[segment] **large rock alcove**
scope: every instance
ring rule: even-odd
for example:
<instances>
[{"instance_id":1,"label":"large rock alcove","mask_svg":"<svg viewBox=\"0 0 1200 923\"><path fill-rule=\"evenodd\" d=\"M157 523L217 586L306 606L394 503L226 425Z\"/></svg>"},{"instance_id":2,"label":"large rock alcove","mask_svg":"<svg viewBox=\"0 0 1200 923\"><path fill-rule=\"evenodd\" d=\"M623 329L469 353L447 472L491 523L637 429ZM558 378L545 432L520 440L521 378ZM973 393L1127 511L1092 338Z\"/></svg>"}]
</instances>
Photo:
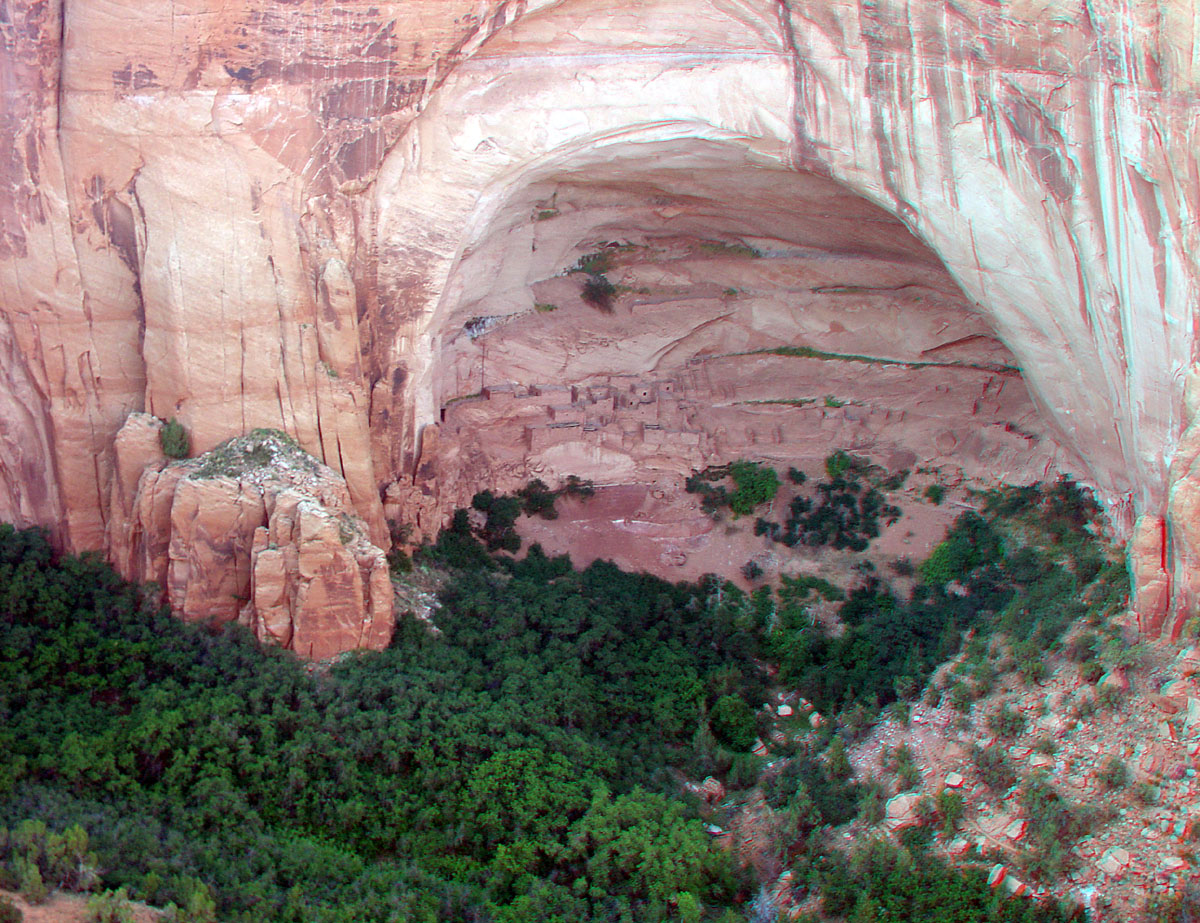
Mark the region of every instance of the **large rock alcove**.
<instances>
[{"instance_id":1,"label":"large rock alcove","mask_svg":"<svg viewBox=\"0 0 1200 923\"><path fill-rule=\"evenodd\" d=\"M1128 536L1144 629L1174 631L1198 603L1195 395L1191 383L1198 279L1196 18L1187 4L1036 2L643 2L618 8L592 0L365 2L140 3L134 1L10 4L0 19L5 54L1 226L0 516L50 526L64 546L131 558L114 523L116 436L131 412L181 420L199 452L260 426L285 431L341 477L373 543L388 544L384 507L432 520L483 469L514 479L507 461L480 467L443 430L483 387L587 384L598 374L633 374L698 397L728 444L785 445L791 420L820 416L822 428L862 428L919 456L929 448L1003 477L1057 462L1097 488L1118 534ZM609 244L619 296L609 316L570 298L583 279L562 271ZM789 345L907 362L855 364L798 356L717 357ZM545 446L535 461L549 471L584 462L577 451ZM875 418L885 391L900 400L909 427ZM974 387L982 403L961 424L950 420ZM780 423L722 423L733 409ZM595 348L565 349L572 326Z\"/></svg>"},{"instance_id":2,"label":"large rock alcove","mask_svg":"<svg viewBox=\"0 0 1200 923\"><path fill-rule=\"evenodd\" d=\"M716 542L708 517L683 512L682 482L692 471L744 457L818 469L828 453L850 448L893 470L931 468L984 482L1044 480L1055 468L1080 468L1049 439L1012 355L937 259L901 222L829 178L790 169L754 156L737 142L685 137L669 140L612 139L528 169L468 244L447 285L456 301L438 307L439 327L432 332L428 388L438 415L424 430L412 493L398 496L394 516L432 533L482 485L511 491L535 476L557 485L573 474L611 488L646 487L658 502L650 510L645 490L610 490L582 536L564 546L585 557L616 552L623 562L671 574L660 562L684 562L690 549Z\"/></svg>"}]
</instances>

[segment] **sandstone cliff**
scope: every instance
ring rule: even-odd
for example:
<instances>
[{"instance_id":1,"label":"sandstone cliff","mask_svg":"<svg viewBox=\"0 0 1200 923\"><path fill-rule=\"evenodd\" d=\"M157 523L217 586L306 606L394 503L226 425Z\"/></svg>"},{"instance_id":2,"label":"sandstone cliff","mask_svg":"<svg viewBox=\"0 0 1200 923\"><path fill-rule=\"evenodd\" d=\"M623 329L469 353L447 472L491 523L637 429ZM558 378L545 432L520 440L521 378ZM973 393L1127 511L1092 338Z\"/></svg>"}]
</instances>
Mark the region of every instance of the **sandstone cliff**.
<instances>
[{"instance_id":1,"label":"sandstone cliff","mask_svg":"<svg viewBox=\"0 0 1200 923\"><path fill-rule=\"evenodd\" d=\"M583 462L648 482L707 446L713 459L788 435L796 403L824 393L734 393L753 371L718 369L709 357L785 346L882 359L899 381L864 381L845 416L821 415L819 425L844 427L874 454L913 453L926 464L979 468L998 445L1004 473L1027 478L1064 466L1099 488L1119 532L1135 535L1133 562L1147 629L1174 628L1195 602L1194 470L1183 384L1194 358L1197 292L1197 20L1190 3L955 2L645 2L626 8L585 0L246 3L56 1L1 5L0 184L0 517L51 525L70 548L104 547L127 569L133 552L117 505L131 497L117 433L131 411L181 419L199 452L260 426L284 430L339 474L375 546L388 542L383 504L433 530L448 505L482 481L564 471ZM477 444L433 431L453 399L504 386L519 394L548 381L577 389L563 408L611 373L673 381L696 360L712 371L686 380L696 407L727 401L711 427L678 424L660 445L656 419L564 449L522 427ZM607 242L651 252L669 238L673 265L626 261L628 296L577 341L567 365L546 365L570 329L539 329L537 304L564 308L565 270ZM964 347L958 365L1019 367L1024 381L975 381L982 414L962 381L923 379L926 360ZM726 272L716 251L702 270L675 257L706 242L762 252L758 267ZM223 514L235 531L256 517L230 498ZM177 513L213 498L187 487ZM948 385L958 422L938 426ZM252 553L254 536L240 531L229 552ZM844 322L860 309L888 324Z\"/></svg>"},{"instance_id":2,"label":"sandstone cliff","mask_svg":"<svg viewBox=\"0 0 1200 923\"><path fill-rule=\"evenodd\" d=\"M187 619L219 624L236 620L250 628L260 640L290 649L309 659L323 659L354 648L382 649L390 641L393 627L392 590L385 555L367 539L365 524L356 516L344 481L281 434L262 430L228 441L196 459L167 463L158 446L158 420L134 413L117 436L118 471L111 508L109 544L117 551L115 563L127 579L157 582L175 611Z\"/></svg>"}]
</instances>

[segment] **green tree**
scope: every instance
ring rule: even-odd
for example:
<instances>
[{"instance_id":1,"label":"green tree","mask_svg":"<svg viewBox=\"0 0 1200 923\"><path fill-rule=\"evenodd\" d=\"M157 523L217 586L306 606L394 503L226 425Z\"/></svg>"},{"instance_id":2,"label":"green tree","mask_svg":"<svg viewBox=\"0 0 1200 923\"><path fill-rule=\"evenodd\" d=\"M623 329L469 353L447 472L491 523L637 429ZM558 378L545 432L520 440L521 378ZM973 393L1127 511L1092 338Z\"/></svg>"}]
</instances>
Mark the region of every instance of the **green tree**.
<instances>
[{"instance_id":1,"label":"green tree","mask_svg":"<svg viewBox=\"0 0 1200 923\"><path fill-rule=\"evenodd\" d=\"M750 750L757 738L757 730L754 714L744 700L739 695L725 695L718 699L714 705L710 714L710 726L717 740L736 751L742 752Z\"/></svg>"},{"instance_id":2,"label":"green tree","mask_svg":"<svg viewBox=\"0 0 1200 923\"><path fill-rule=\"evenodd\" d=\"M640 789L612 799L607 792L598 790L586 815L573 826L570 835L571 858L583 863L590 890L601 895L626 897L635 905L646 905L646 919L664 919L681 891L696 896L713 894L715 888L728 884L730 872L728 857L714 845L697 820L685 820L681 803Z\"/></svg>"},{"instance_id":3,"label":"green tree","mask_svg":"<svg viewBox=\"0 0 1200 923\"><path fill-rule=\"evenodd\" d=\"M741 459L731 465L729 471L736 489L730 498L730 507L735 516L748 515L758 506L771 501L775 496L780 485L777 473L773 468Z\"/></svg>"},{"instance_id":4,"label":"green tree","mask_svg":"<svg viewBox=\"0 0 1200 923\"><path fill-rule=\"evenodd\" d=\"M175 459L187 458L190 453L190 439L189 435L181 423L174 417L163 425L159 432L160 443L162 450L167 457Z\"/></svg>"},{"instance_id":5,"label":"green tree","mask_svg":"<svg viewBox=\"0 0 1200 923\"><path fill-rule=\"evenodd\" d=\"M126 890L123 886L115 891L105 891L90 897L87 903L87 923L134 923L135 919L132 906Z\"/></svg>"}]
</instances>

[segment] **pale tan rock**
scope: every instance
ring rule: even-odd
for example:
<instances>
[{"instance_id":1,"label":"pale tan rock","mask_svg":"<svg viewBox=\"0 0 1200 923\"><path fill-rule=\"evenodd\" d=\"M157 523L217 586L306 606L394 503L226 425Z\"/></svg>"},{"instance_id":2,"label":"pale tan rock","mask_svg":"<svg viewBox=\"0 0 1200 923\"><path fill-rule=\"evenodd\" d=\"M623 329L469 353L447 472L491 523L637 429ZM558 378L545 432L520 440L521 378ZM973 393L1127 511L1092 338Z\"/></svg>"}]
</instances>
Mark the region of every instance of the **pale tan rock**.
<instances>
[{"instance_id":1,"label":"pale tan rock","mask_svg":"<svg viewBox=\"0 0 1200 923\"><path fill-rule=\"evenodd\" d=\"M1025 895L1028 890L1028 885L1011 875L1006 875L1003 882L1003 886L1010 895L1015 897Z\"/></svg>"},{"instance_id":2,"label":"pale tan rock","mask_svg":"<svg viewBox=\"0 0 1200 923\"><path fill-rule=\"evenodd\" d=\"M725 796L725 789L722 783L714 777L710 776L704 779L700 787L700 793L706 802L710 804L714 804L722 800Z\"/></svg>"},{"instance_id":3,"label":"pale tan rock","mask_svg":"<svg viewBox=\"0 0 1200 923\"><path fill-rule=\"evenodd\" d=\"M1171 579L1166 567L1166 550L1167 522L1161 515L1145 514L1139 517L1135 524L1134 531L1129 543L1128 560L1135 592L1132 604L1142 634L1155 637L1161 632L1171 601Z\"/></svg>"},{"instance_id":4,"label":"pale tan rock","mask_svg":"<svg viewBox=\"0 0 1200 923\"><path fill-rule=\"evenodd\" d=\"M892 797L885 803L885 815L883 823L886 829L894 831L917 825L920 821L918 807L923 796L918 793L903 793Z\"/></svg>"},{"instance_id":5,"label":"pale tan rock","mask_svg":"<svg viewBox=\"0 0 1200 923\"><path fill-rule=\"evenodd\" d=\"M166 464L162 458L144 464L124 516L125 528L112 539L128 578L158 581L173 610L183 618L214 624L240 619L261 641L287 648L308 659L324 659L351 649L387 647L394 624L392 587L385 555L369 540L367 527L355 514L346 484L335 472L273 435L238 440L193 460ZM157 427L138 416L122 431L120 459L131 458L129 465L119 465L123 511L126 485L132 482L134 464L149 454L148 433L157 438Z\"/></svg>"},{"instance_id":6,"label":"pale tan rock","mask_svg":"<svg viewBox=\"0 0 1200 923\"><path fill-rule=\"evenodd\" d=\"M1028 822L1026 819L1016 819L1007 825L1004 830L1005 837L1014 842L1020 842L1025 836L1027 830Z\"/></svg>"},{"instance_id":7,"label":"pale tan rock","mask_svg":"<svg viewBox=\"0 0 1200 923\"><path fill-rule=\"evenodd\" d=\"M161 450L160 433L163 423L151 415L136 413L129 416L114 440L115 469L112 480L105 540L114 566L118 572L130 579L144 579L139 561L135 561L136 551L141 544L141 537L135 530L140 527L139 520L134 516L138 487L144 471L149 467L161 468L166 459Z\"/></svg>"},{"instance_id":8,"label":"pale tan rock","mask_svg":"<svg viewBox=\"0 0 1200 923\"><path fill-rule=\"evenodd\" d=\"M1190 646L1180 651L1173 663L1173 667L1184 679L1200 675L1200 647Z\"/></svg>"},{"instance_id":9,"label":"pale tan rock","mask_svg":"<svg viewBox=\"0 0 1200 923\"><path fill-rule=\"evenodd\" d=\"M1186 706L1186 700L1182 703L1175 697L1164 695L1151 693L1146 696L1151 705L1164 715L1173 716L1179 714Z\"/></svg>"},{"instance_id":10,"label":"pale tan rock","mask_svg":"<svg viewBox=\"0 0 1200 923\"><path fill-rule=\"evenodd\" d=\"M1103 854L1096 864L1109 878L1116 879L1122 878L1130 864L1130 853L1122 847L1112 847Z\"/></svg>"}]
</instances>

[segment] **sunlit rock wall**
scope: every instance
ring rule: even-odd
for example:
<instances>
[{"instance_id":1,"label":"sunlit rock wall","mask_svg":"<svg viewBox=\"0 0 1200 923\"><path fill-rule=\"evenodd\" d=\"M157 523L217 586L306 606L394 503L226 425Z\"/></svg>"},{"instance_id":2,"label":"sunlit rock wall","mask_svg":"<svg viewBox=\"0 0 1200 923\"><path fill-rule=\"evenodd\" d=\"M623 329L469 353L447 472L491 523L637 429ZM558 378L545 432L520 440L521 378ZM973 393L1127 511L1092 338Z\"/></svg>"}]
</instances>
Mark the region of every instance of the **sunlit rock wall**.
<instances>
[{"instance_id":1,"label":"sunlit rock wall","mask_svg":"<svg viewBox=\"0 0 1200 923\"><path fill-rule=\"evenodd\" d=\"M280 427L342 475L375 543L387 542L380 493L410 491L421 431L439 412L436 371L446 331L457 330L489 292L501 314L530 308L529 284L573 256L588 227L517 261L507 244L529 221L535 184L590 165L623 160L637 173L639 145L717 143L751 167L809 171L830 177L900 218L942 258L952 277L1015 356L1049 428L1080 458L1123 534L1144 514L1134 557L1147 629L1157 631L1173 598L1178 616L1194 604L1193 460L1171 462L1188 424L1183 385L1193 359L1197 279L1195 203L1200 200L1196 9L1187 3L943 2L646 2L631 6L593 2L266 2L83 0L35 3L0 1L0 184L0 517L50 525L70 548L102 547L113 489L114 437L131 410L181 419L199 451L256 426Z\"/></svg>"}]
</instances>

